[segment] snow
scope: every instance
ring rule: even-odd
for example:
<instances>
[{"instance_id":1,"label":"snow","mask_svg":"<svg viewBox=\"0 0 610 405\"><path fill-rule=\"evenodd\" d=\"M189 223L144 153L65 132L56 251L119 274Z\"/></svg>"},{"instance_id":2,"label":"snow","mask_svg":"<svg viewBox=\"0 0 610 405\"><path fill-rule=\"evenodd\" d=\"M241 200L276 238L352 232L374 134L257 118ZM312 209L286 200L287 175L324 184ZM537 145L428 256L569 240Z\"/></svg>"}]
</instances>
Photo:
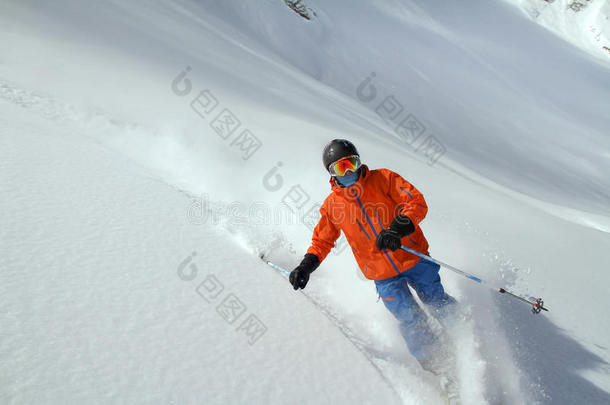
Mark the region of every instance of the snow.
<instances>
[{"instance_id":1,"label":"snow","mask_svg":"<svg viewBox=\"0 0 610 405\"><path fill-rule=\"evenodd\" d=\"M531 18L567 41L596 57L603 63L607 63L610 58L610 41L608 34L610 27L610 3L604 0L505 0L521 8Z\"/></svg>"},{"instance_id":2,"label":"snow","mask_svg":"<svg viewBox=\"0 0 610 405\"><path fill-rule=\"evenodd\" d=\"M288 396L298 403L314 403L321 397L339 403L382 400L392 403L397 400L376 371L337 330L301 296L295 296L274 273L262 271L259 259L237 249L229 235L212 228L203 232L183 219L188 197L154 178L153 174L69 128L55 127L49 134L49 123L5 102L2 109L2 140L5 183L12 196L2 211L3 249L11 255L3 255L2 310L3 315L2 362L2 403L109 403L162 402L166 403L281 402ZM232 293L269 328L263 339L250 346L248 334L238 330L241 320L229 325L215 309L219 303L205 293L211 303L197 293L197 287L210 275L215 275L227 291L218 300ZM180 273L177 265L194 250L197 275L190 281L190 270ZM325 331L317 335L315 356L307 348L307 339L317 327ZM351 389L353 385L376 384L375 393ZM283 302L280 308L268 304L272 291L274 303ZM20 221L10 220L18 212ZM305 377L307 384L294 382Z\"/></svg>"},{"instance_id":3,"label":"snow","mask_svg":"<svg viewBox=\"0 0 610 405\"><path fill-rule=\"evenodd\" d=\"M496 285L544 299L551 312L535 316L523 305L444 270L443 281L469 315L451 332L457 347L457 375L462 403L606 403L610 401L608 276L603 268L610 262L609 99L608 63L547 32L510 4L500 1L439 2L399 0L385 2L305 1L317 16L307 22L280 1L247 2L182 0L170 3L128 2L85 3L66 1L0 4L0 166L1 207L0 304L3 316L0 344L0 398L2 403L134 403L153 402L176 403L445 403L436 378L423 370L408 353L392 317L377 299L373 283L362 278L348 249L334 251L313 275L304 293L294 292L282 276L256 258L261 252L290 270L307 248L312 231L300 219L329 193L327 178L320 163L320 151L329 138L353 139L369 167L388 167L402 174L424 193L431 211L422 225L434 257L475 274ZM395 131L397 123L410 113L445 150L434 163ZM224 140L209 126L220 110L229 109L242 125ZM240 318L229 324L217 309L226 297L235 297L246 307ZM376 114L375 108L390 94L405 108L393 122ZM263 145L246 160L235 139L247 128ZM297 185L310 197L297 214L281 203ZM202 93L219 101L213 113L198 115L191 103ZM377 99L364 102L357 88L373 71ZM263 335L249 335L239 326L252 314L265 325ZM224 286L208 303L202 295L209 286ZM588 5L598 20L605 10L599 1ZM182 279L191 263L199 270L192 281ZM178 75L188 67L189 94Z\"/></svg>"}]
</instances>

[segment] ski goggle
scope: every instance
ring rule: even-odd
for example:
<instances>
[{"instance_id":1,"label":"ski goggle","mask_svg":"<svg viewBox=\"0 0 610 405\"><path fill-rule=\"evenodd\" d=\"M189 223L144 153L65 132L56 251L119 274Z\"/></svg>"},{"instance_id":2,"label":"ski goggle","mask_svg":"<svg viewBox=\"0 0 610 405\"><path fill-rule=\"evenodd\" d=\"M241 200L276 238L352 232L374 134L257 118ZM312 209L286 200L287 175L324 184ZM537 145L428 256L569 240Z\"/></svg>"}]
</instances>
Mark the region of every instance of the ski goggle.
<instances>
[{"instance_id":1,"label":"ski goggle","mask_svg":"<svg viewBox=\"0 0 610 405\"><path fill-rule=\"evenodd\" d=\"M354 174L361 164L359 157L354 155L337 160L329 165L328 170L332 176L336 176L341 177L347 175L350 171Z\"/></svg>"}]
</instances>

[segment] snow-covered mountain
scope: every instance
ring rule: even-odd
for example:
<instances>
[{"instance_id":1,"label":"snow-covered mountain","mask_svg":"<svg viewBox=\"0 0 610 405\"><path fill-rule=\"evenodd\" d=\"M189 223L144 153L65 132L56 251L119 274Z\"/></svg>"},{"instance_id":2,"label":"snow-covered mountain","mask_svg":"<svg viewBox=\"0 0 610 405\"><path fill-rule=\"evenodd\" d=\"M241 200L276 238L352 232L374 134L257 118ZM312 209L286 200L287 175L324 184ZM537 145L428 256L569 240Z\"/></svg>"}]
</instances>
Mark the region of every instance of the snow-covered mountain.
<instances>
[{"instance_id":1,"label":"snow-covered mountain","mask_svg":"<svg viewBox=\"0 0 610 405\"><path fill-rule=\"evenodd\" d=\"M559 35L576 46L599 58L601 63L607 63L610 59L610 3L606 0L506 0L521 8L525 12L535 21Z\"/></svg>"},{"instance_id":2,"label":"snow-covered mountain","mask_svg":"<svg viewBox=\"0 0 610 405\"><path fill-rule=\"evenodd\" d=\"M551 312L533 316L527 306L444 270L443 281L468 315L452 333L457 347L457 377L462 403L610 403L608 264L610 260L610 137L610 87L608 63L599 54L587 53L536 23L529 14L503 0L435 1L416 0L303 2L308 20L280 0L249 1L87 2L61 1L0 2L0 185L3 197L0 212L0 305L3 321L0 342L0 403L447 403L438 381L409 355L394 320L378 300L373 282L364 280L343 238L313 276L304 293L294 292L282 275L259 260L260 252L291 270L308 247L317 206L329 192L328 178L320 161L321 148L332 138L348 138L357 145L366 164L398 171L424 193L430 210L422 226L435 257L480 276L493 285L544 298ZM597 21L608 12L603 1L590 1L587 7ZM545 11L547 26L562 22Z\"/></svg>"}]
</instances>

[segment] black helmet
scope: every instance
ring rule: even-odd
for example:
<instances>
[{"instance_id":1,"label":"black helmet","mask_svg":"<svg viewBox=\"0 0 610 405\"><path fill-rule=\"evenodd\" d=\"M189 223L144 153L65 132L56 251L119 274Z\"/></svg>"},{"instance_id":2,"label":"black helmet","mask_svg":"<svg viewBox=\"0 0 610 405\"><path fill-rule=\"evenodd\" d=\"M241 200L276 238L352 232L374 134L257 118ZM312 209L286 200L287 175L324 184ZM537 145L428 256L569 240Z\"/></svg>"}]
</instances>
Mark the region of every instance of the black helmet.
<instances>
[{"instance_id":1,"label":"black helmet","mask_svg":"<svg viewBox=\"0 0 610 405\"><path fill-rule=\"evenodd\" d=\"M326 170L328 170L330 165L334 162L342 158L349 156L360 156L356 148L350 141L343 139L334 139L325 146L323 153L323 163Z\"/></svg>"}]
</instances>

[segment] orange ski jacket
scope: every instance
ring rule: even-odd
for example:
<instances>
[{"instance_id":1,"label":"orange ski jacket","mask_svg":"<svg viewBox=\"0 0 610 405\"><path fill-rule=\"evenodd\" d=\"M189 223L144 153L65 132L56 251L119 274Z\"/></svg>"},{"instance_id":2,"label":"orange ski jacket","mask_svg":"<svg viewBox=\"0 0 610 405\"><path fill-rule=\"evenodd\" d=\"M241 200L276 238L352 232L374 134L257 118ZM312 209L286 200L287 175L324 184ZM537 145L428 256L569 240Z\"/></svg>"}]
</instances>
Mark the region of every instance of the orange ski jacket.
<instances>
[{"instance_id":1,"label":"orange ski jacket","mask_svg":"<svg viewBox=\"0 0 610 405\"><path fill-rule=\"evenodd\" d=\"M396 215L402 214L408 217L415 226L415 231L401 240L402 244L421 253L428 254L428 244L419 225L427 213L427 206L423 196L414 186L397 174L387 169L370 170L363 164L358 182L350 187L340 187L332 177L330 181L332 192L325 200L320 209L321 217L313 232L312 243L306 253L315 254L322 263L334 245L342 230L365 277L372 280L383 280L397 275L411 268L419 261L420 257L401 249L394 252L386 249L379 251L376 246L376 238L379 232L389 226Z\"/></svg>"}]
</instances>

